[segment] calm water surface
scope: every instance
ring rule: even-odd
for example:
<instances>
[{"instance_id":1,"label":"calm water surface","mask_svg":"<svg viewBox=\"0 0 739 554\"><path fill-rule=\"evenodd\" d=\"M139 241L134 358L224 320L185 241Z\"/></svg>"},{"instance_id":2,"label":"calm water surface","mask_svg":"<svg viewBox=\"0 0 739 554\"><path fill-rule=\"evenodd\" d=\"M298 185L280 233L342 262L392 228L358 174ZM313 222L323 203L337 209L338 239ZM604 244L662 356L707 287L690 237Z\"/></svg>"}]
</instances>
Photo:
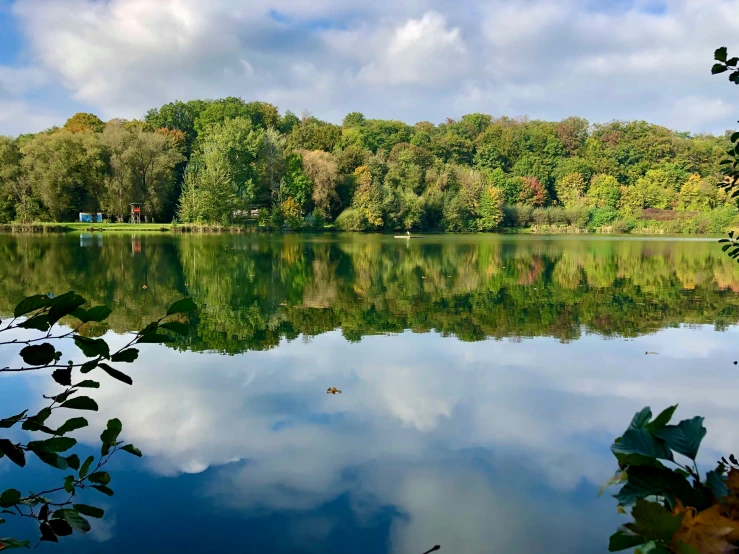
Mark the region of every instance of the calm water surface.
<instances>
[{"instance_id":1,"label":"calm water surface","mask_svg":"<svg viewBox=\"0 0 739 554\"><path fill-rule=\"evenodd\" d=\"M105 303L115 309L106 326L95 330L116 346L182 295L190 295L202 309L192 320L192 336L171 347L147 345L132 370L133 388L104 377L95 397L102 408L79 438L92 449L107 418L120 417L126 438L145 452L143 461L121 454L111 467L115 497L90 497L108 512L89 535L39 549L56 553L285 552L419 554L439 543L443 553L541 553L606 552L607 538L621 521L612 498L595 496L616 465L608 447L636 411L646 404L657 410L679 401L678 416L705 415L708 432L702 452L704 464L738 450L739 372L732 362L739 356L739 265L723 257L715 241L654 239L445 236L409 241L373 236L138 236L112 235L0 236L0 318L26 294L75 290L95 304ZM41 405L41 394L54 390L49 375L0 378L0 416ZM56 483L63 473L33 463L34 470L17 471L0 460L0 490ZM15 363L15 349L0 348L0 366ZM36 533L9 520L2 534ZM344 390L342 395L326 395L328 386Z\"/></svg>"}]
</instances>

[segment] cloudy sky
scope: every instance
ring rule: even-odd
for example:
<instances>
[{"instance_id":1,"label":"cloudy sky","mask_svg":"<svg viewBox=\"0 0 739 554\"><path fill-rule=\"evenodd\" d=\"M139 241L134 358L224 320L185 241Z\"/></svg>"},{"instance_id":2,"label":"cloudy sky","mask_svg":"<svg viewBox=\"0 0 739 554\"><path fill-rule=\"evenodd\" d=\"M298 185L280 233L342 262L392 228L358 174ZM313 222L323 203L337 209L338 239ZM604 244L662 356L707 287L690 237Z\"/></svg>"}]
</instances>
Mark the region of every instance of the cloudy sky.
<instances>
[{"instance_id":1,"label":"cloudy sky","mask_svg":"<svg viewBox=\"0 0 739 554\"><path fill-rule=\"evenodd\" d=\"M0 0L0 135L33 132L61 122L77 111L91 111L102 117L139 117L148 109L176 99L211 98L233 95L268 101L297 113L309 110L316 116L338 123L348 111L359 110L369 117L438 122L473 111L551 119L580 115L597 122L619 119L647 119L679 130L720 132L739 119L739 90L721 77L710 77L713 50L722 44L738 52L739 0L404 0L207 0Z\"/></svg>"}]
</instances>

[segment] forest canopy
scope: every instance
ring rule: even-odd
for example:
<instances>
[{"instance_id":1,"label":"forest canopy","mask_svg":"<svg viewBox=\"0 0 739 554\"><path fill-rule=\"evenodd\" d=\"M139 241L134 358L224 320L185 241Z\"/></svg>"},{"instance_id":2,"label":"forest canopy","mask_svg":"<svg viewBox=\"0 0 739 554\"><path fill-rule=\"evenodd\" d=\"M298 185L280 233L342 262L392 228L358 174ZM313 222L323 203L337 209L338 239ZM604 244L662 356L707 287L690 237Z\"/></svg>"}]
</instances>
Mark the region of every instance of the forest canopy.
<instances>
[{"instance_id":1,"label":"forest canopy","mask_svg":"<svg viewBox=\"0 0 739 554\"><path fill-rule=\"evenodd\" d=\"M359 112L350 112L339 126L307 115L281 114L275 105L232 97L215 100L176 101L148 111L141 120L104 122L94 114L76 113L63 126L32 135L0 138L0 223L75 220L79 212L101 211L109 221L126 221L130 202L143 203L142 216L146 221L232 225L250 222L271 228L321 228L326 222L346 231L395 230L493 231L502 226L517 227L535 226L624 231L653 225L669 231L720 232L733 225L738 210L727 192L718 186L723 180L719 164L730 144L729 136L691 135L642 121L593 124L577 116L554 122L473 113L438 124L369 119Z\"/></svg>"}]
</instances>

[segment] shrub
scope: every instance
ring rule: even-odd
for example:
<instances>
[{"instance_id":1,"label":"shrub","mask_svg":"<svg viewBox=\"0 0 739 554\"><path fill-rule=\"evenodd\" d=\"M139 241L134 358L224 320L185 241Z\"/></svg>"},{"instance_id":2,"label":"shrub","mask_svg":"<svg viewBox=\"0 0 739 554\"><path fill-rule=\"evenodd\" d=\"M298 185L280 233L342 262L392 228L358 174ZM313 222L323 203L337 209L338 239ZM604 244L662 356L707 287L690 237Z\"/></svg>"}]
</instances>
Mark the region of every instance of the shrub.
<instances>
[{"instance_id":1,"label":"shrub","mask_svg":"<svg viewBox=\"0 0 739 554\"><path fill-rule=\"evenodd\" d=\"M565 215L568 223L573 226L580 228L586 228L590 220L590 210L584 206L576 206L574 207L566 208Z\"/></svg>"},{"instance_id":2,"label":"shrub","mask_svg":"<svg viewBox=\"0 0 739 554\"><path fill-rule=\"evenodd\" d=\"M569 222L565 208L558 206L554 207L547 208L549 223L551 224L564 225L568 225Z\"/></svg>"},{"instance_id":3,"label":"shrub","mask_svg":"<svg viewBox=\"0 0 739 554\"><path fill-rule=\"evenodd\" d=\"M522 205L515 205L511 206L508 206L510 212L510 216L512 221L511 226L524 227L530 224L533 219L533 213L534 209L532 206Z\"/></svg>"},{"instance_id":4,"label":"shrub","mask_svg":"<svg viewBox=\"0 0 739 554\"><path fill-rule=\"evenodd\" d=\"M736 221L739 211L735 205L725 205L710 212L711 220L711 224L709 230L712 233L722 233L728 230Z\"/></svg>"},{"instance_id":5,"label":"shrub","mask_svg":"<svg viewBox=\"0 0 739 554\"><path fill-rule=\"evenodd\" d=\"M532 214L533 222L537 225L545 225L549 223L549 215L547 210L543 208L535 208Z\"/></svg>"},{"instance_id":6,"label":"shrub","mask_svg":"<svg viewBox=\"0 0 739 554\"><path fill-rule=\"evenodd\" d=\"M616 209L609 207L604 207L602 208L597 208L592 210L590 216L590 227L596 229L610 224L618 218L618 212Z\"/></svg>"},{"instance_id":7,"label":"shrub","mask_svg":"<svg viewBox=\"0 0 739 554\"><path fill-rule=\"evenodd\" d=\"M368 224L361 211L355 208L345 209L336 219L335 224L340 230L347 231L363 231L368 228Z\"/></svg>"},{"instance_id":8,"label":"shrub","mask_svg":"<svg viewBox=\"0 0 739 554\"><path fill-rule=\"evenodd\" d=\"M612 229L614 233L618 233L622 234L629 233L635 227L636 223L633 219L618 219L612 222Z\"/></svg>"}]
</instances>

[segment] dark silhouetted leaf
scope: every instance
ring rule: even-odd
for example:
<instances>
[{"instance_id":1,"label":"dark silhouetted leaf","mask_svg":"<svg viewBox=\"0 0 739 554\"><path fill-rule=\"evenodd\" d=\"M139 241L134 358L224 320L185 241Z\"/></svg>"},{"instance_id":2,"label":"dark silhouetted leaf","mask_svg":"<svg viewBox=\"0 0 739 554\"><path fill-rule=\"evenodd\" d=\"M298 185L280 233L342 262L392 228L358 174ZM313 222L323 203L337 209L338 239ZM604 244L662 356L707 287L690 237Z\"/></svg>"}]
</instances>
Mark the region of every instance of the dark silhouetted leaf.
<instances>
[{"instance_id":1,"label":"dark silhouetted leaf","mask_svg":"<svg viewBox=\"0 0 739 554\"><path fill-rule=\"evenodd\" d=\"M104 494L108 496L113 496L114 493L111 489L104 485L93 485L92 488L93 488Z\"/></svg>"},{"instance_id":2,"label":"dark silhouetted leaf","mask_svg":"<svg viewBox=\"0 0 739 554\"><path fill-rule=\"evenodd\" d=\"M22 412L12 417L0 420L0 428L10 428L21 420L27 414L27 409Z\"/></svg>"},{"instance_id":3,"label":"dark silhouetted leaf","mask_svg":"<svg viewBox=\"0 0 739 554\"><path fill-rule=\"evenodd\" d=\"M656 430L661 428L668 424L678 406L674 405L663 410L654 420L647 424L645 428L651 432L654 433Z\"/></svg>"},{"instance_id":4,"label":"dark silhouetted leaf","mask_svg":"<svg viewBox=\"0 0 739 554\"><path fill-rule=\"evenodd\" d=\"M84 427L88 426L88 421L84 418L73 418L66 421L57 431L58 434L62 435Z\"/></svg>"},{"instance_id":5,"label":"dark silhouetted leaf","mask_svg":"<svg viewBox=\"0 0 739 554\"><path fill-rule=\"evenodd\" d=\"M73 530L69 523L62 519L53 519L48 522L48 524L54 533L59 536L68 536L72 534Z\"/></svg>"},{"instance_id":6,"label":"dark silhouetted leaf","mask_svg":"<svg viewBox=\"0 0 739 554\"><path fill-rule=\"evenodd\" d=\"M115 418L108 421L106 429L102 433L100 438L104 446L112 446L116 442L118 437L122 430L122 424L119 419ZM107 451L103 451L103 455L107 455ZM106 482L101 484L107 484Z\"/></svg>"},{"instance_id":7,"label":"dark silhouetted leaf","mask_svg":"<svg viewBox=\"0 0 739 554\"><path fill-rule=\"evenodd\" d=\"M100 363L99 366L102 369L109 375L115 379L132 386L133 382L132 379L127 375L116 369L104 363Z\"/></svg>"},{"instance_id":8,"label":"dark silhouetted leaf","mask_svg":"<svg viewBox=\"0 0 739 554\"><path fill-rule=\"evenodd\" d=\"M43 314L28 319L23 322L19 324L20 327L28 329L33 329L45 332L51 327L51 325L47 316Z\"/></svg>"},{"instance_id":9,"label":"dark silhouetted leaf","mask_svg":"<svg viewBox=\"0 0 739 554\"><path fill-rule=\"evenodd\" d=\"M160 324L160 328L168 330L176 333L180 335L187 336L189 333L190 329L187 324L175 321Z\"/></svg>"},{"instance_id":10,"label":"dark silhouetted leaf","mask_svg":"<svg viewBox=\"0 0 739 554\"><path fill-rule=\"evenodd\" d=\"M138 457L142 457L142 452L137 448L130 444L129 444L122 447L121 450L125 451Z\"/></svg>"},{"instance_id":11,"label":"dark silhouetted leaf","mask_svg":"<svg viewBox=\"0 0 739 554\"><path fill-rule=\"evenodd\" d=\"M40 526L41 541L58 542L58 538L48 523L42 523Z\"/></svg>"},{"instance_id":12,"label":"dark silhouetted leaf","mask_svg":"<svg viewBox=\"0 0 739 554\"><path fill-rule=\"evenodd\" d=\"M75 344L80 348L85 356L90 357L94 357L101 356L105 358L109 358L109 348L106 342L101 339L92 339L80 336L75 336L74 339Z\"/></svg>"},{"instance_id":13,"label":"dark silhouetted leaf","mask_svg":"<svg viewBox=\"0 0 739 554\"><path fill-rule=\"evenodd\" d=\"M104 471L96 472L91 474L88 478L90 482L102 485L108 485L111 479L109 473Z\"/></svg>"},{"instance_id":14,"label":"dark silhouetted leaf","mask_svg":"<svg viewBox=\"0 0 739 554\"><path fill-rule=\"evenodd\" d=\"M641 411L636 413L633 417L628 429L640 429L644 427L650 421L652 414L650 407L644 407Z\"/></svg>"},{"instance_id":15,"label":"dark silhouetted leaf","mask_svg":"<svg viewBox=\"0 0 739 554\"><path fill-rule=\"evenodd\" d=\"M83 396L79 397L73 398L61 404L62 408L97 411L98 407L97 403L92 399L88 397Z\"/></svg>"},{"instance_id":16,"label":"dark silhouetted leaf","mask_svg":"<svg viewBox=\"0 0 739 554\"><path fill-rule=\"evenodd\" d=\"M59 384L63 386L71 386L71 382L72 368L66 368L64 369L59 369L55 370L52 374L53 379Z\"/></svg>"},{"instance_id":17,"label":"dark silhouetted leaf","mask_svg":"<svg viewBox=\"0 0 739 554\"><path fill-rule=\"evenodd\" d=\"M684 514L674 515L660 504L639 498L636 502L632 512L634 523L626 526L631 530L637 534L649 540L656 540L669 542L680 527Z\"/></svg>"},{"instance_id":18,"label":"dark silhouetted leaf","mask_svg":"<svg viewBox=\"0 0 739 554\"><path fill-rule=\"evenodd\" d=\"M15 445L10 441L6 439L0 439L0 451L18 466L24 467L26 463L25 456L24 452L19 447Z\"/></svg>"},{"instance_id":19,"label":"dark silhouetted leaf","mask_svg":"<svg viewBox=\"0 0 739 554\"><path fill-rule=\"evenodd\" d=\"M18 503L21 498L21 494L18 490L14 489L8 489L3 492L0 496L0 507L7 508L11 507Z\"/></svg>"},{"instance_id":20,"label":"dark silhouetted leaf","mask_svg":"<svg viewBox=\"0 0 739 554\"><path fill-rule=\"evenodd\" d=\"M726 47L721 47L717 49L716 49L714 53L714 59L718 61L723 62L725 63L727 60L728 52Z\"/></svg>"},{"instance_id":21,"label":"dark silhouetted leaf","mask_svg":"<svg viewBox=\"0 0 739 554\"><path fill-rule=\"evenodd\" d=\"M20 352L20 354L26 364L33 366L40 366L50 364L55 358L55 347L49 343L44 343L42 344L25 346Z\"/></svg>"},{"instance_id":22,"label":"dark silhouetted leaf","mask_svg":"<svg viewBox=\"0 0 739 554\"><path fill-rule=\"evenodd\" d=\"M100 384L98 382L91 380L84 380L74 385L75 388L96 388L94 389L100 388Z\"/></svg>"},{"instance_id":23,"label":"dark silhouetted leaf","mask_svg":"<svg viewBox=\"0 0 739 554\"><path fill-rule=\"evenodd\" d=\"M139 351L134 348L129 348L113 355L111 358L111 361L116 362L121 362L130 363L136 360L138 356Z\"/></svg>"},{"instance_id":24,"label":"dark silhouetted leaf","mask_svg":"<svg viewBox=\"0 0 739 554\"><path fill-rule=\"evenodd\" d=\"M99 508L83 504L74 504L73 508L83 515L96 518L102 518L104 515L104 510Z\"/></svg>"},{"instance_id":25,"label":"dark silhouetted leaf","mask_svg":"<svg viewBox=\"0 0 739 554\"><path fill-rule=\"evenodd\" d=\"M69 467L75 470L78 470L80 466L80 460L79 458L76 454L72 454L66 458Z\"/></svg>"},{"instance_id":26,"label":"dark silhouetted leaf","mask_svg":"<svg viewBox=\"0 0 739 554\"><path fill-rule=\"evenodd\" d=\"M70 314L83 322L103 322L112 312L112 310L106 306L101 305L85 310L81 308L75 310Z\"/></svg>"},{"instance_id":27,"label":"dark silhouetted leaf","mask_svg":"<svg viewBox=\"0 0 739 554\"><path fill-rule=\"evenodd\" d=\"M47 307L51 300L45 295L34 295L23 299L14 309L14 317L19 317L31 312Z\"/></svg>"},{"instance_id":28,"label":"dark silhouetted leaf","mask_svg":"<svg viewBox=\"0 0 739 554\"><path fill-rule=\"evenodd\" d=\"M44 449L53 452L63 452L73 447L77 442L75 439L66 437L57 437L41 441L33 441L28 443L28 447L32 450L35 451L39 449Z\"/></svg>"},{"instance_id":29,"label":"dark silhouetted leaf","mask_svg":"<svg viewBox=\"0 0 739 554\"><path fill-rule=\"evenodd\" d=\"M177 301L172 304L167 311L167 315L170 315L180 313L186 313L194 311L198 308L197 307L193 300L189 298L184 298Z\"/></svg>"},{"instance_id":30,"label":"dark silhouetted leaf","mask_svg":"<svg viewBox=\"0 0 739 554\"><path fill-rule=\"evenodd\" d=\"M712 68L711 73L714 75L722 73L726 71L728 71L729 68L722 64L718 63L712 66Z\"/></svg>"},{"instance_id":31,"label":"dark silhouetted leaf","mask_svg":"<svg viewBox=\"0 0 739 554\"><path fill-rule=\"evenodd\" d=\"M48 315L49 322L53 324L63 317L70 314L81 305L85 303L85 299L71 291L51 299Z\"/></svg>"},{"instance_id":32,"label":"dark silhouetted leaf","mask_svg":"<svg viewBox=\"0 0 739 554\"><path fill-rule=\"evenodd\" d=\"M88 373L97 367L99 361L95 360L90 360L92 361L85 362L80 368L81 373L85 374Z\"/></svg>"},{"instance_id":33,"label":"dark silhouetted leaf","mask_svg":"<svg viewBox=\"0 0 739 554\"><path fill-rule=\"evenodd\" d=\"M142 343L167 343L174 342L174 340L171 336L155 333L149 333L140 337L137 342L141 344Z\"/></svg>"},{"instance_id":34,"label":"dark silhouetted leaf","mask_svg":"<svg viewBox=\"0 0 739 554\"><path fill-rule=\"evenodd\" d=\"M729 493L729 490L726 482L722 475L715 471L711 471L706 474L706 484L710 489L716 499L722 502L724 502Z\"/></svg>"}]
</instances>

